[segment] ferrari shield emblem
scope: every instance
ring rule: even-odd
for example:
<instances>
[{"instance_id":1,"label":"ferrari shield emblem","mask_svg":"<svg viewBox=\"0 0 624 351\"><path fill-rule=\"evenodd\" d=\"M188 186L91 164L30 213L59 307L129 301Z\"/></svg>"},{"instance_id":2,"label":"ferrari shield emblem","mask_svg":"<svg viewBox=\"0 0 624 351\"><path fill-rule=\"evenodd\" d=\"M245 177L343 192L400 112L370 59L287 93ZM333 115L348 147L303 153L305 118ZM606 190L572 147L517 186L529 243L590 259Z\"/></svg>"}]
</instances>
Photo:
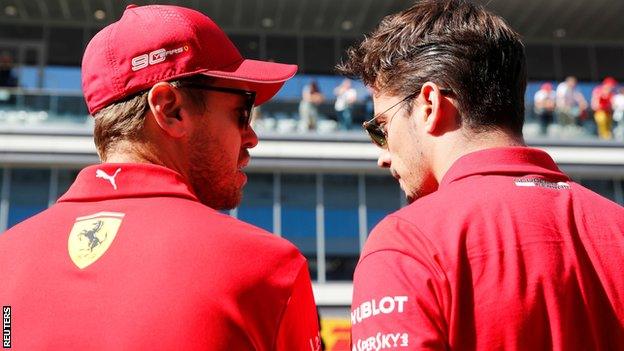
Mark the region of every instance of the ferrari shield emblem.
<instances>
[{"instance_id":1,"label":"ferrari shield emblem","mask_svg":"<svg viewBox=\"0 0 624 351\"><path fill-rule=\"evenodd\" d=\"M68 249L69 255L74 264L82 270L97 260L107 251L115 237L121 224L124 214L112 212L100 212L92 215L77 218L70 233L68 241Z\"/></svg>"}]
</instances>

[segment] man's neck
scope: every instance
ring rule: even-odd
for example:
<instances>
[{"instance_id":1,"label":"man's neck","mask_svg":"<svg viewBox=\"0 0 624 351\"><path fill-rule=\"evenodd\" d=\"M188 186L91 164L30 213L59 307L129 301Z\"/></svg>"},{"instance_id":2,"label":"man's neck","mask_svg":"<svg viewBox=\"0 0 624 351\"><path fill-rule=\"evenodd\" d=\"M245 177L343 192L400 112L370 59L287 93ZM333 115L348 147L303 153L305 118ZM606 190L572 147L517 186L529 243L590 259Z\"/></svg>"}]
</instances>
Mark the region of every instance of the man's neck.
<instances>
[{"instance_id":1,"label":"man's neck","mask_svg":"<svg viewBox=\"0 0 624 351\"><path fill-rule=\"evenodd\" d=\"M481 133L471 133L470 135L458 136L455 143L446 144L442 149L438 150L438 163L434 165L434 175L439 183L446 173L457 160L463 156L478 151L492 148L505 147L518 147L527 146L521 136L515 136L507 132L495 130Z\"/></svg>"}]
</instances>

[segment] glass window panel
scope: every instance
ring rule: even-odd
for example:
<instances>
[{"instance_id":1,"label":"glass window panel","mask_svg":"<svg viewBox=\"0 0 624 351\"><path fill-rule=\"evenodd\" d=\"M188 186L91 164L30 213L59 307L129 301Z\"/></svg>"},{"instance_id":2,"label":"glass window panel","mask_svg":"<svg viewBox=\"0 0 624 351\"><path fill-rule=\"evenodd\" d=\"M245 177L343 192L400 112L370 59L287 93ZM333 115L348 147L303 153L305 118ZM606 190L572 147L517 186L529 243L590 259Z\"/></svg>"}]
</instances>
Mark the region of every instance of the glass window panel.
<instances>
[{"instance_id":1,"label":"glass window panel","mask_svg":"<svg viewBox=\"0 0 624 351\"><path fill-rule=\"evenodd\" d=\"M48 205L48 197L50 177L50 169L13 169L11 172L11 182L10 187L8 228L46 209Z\"/></svg>"},{"instance_id":2,"label":"glass window panel","mask_svg":"<svg viewBox=\"0 0 624 351\"><path fill-rule=\"evenodd\" d=\"M31 26L22 24L18 25L12 24L0 24L0 38L13 39L43 39L43 26Z\"/></svg>"},{"instance_id":3,"label":"glass window panel","mask_svg":"<svg viewBox=\"0 0 624 351\"><path fill-rule=\"evenodd\" d=\"M358 177L351 175L324 175L324 191L323 195L324 203L325 231L326 263L326 276L328 280L352 280L353 274L359 255L359 235L358 226L359 222L358 211Z\"/></svg>"},{"instance_id":4,"label":"glass window panel","mask_svg":"<svg viewBox=\"0 0 624 351\"><path fill-rule=\"evenodd\" d=\"M241 203L237 210L237 217L242 220L260 227L269 231L273 231L273 174L248 174L248 181L243 192L243 198Z\"/></svg>"},{"instance_id":5,"label":"glass window panel","mask_svg":"<svg viewBox=\"0 0 624 351\"><path fill-rule=\"evenodd\" d=\"M608 46L604 47L600 46L595 48L596 62L597 60L598 78L601 79L607 76L612 76L621 81L624 79L624 65L621 63L624 62L624 47L612 47Z\"/></svg>"},{"instance_id":6,"label":"glass window panel","mask_svg":"<svg viewBox=\"0 0 624 351\"><path fill-rule=\"evenodd\" d=\"M576 46L562 46L560 49L561 54L562 72L564 76L574 75L580 80L592 80L591 71L591 65L588 47Z\"/></svg>"},{"instance_id":7,"label":"glass window panel","mask_svg":"<svg viewBox=\"0 0 624 351\"><path fill-rule=\"evenodd\" d=\"M582 179L580 183L584 186L601 195L613 201L616 201L615 196L615 192L614 181L611 179Z\"/></svg>"},{"instance_id":8,"label":"glass window panel","mask_svg":"<svg viewBox=\"0 0 624 351\"><path fill-rule=\"evenodd\" d=\"M239 50L242 56L246 58L253 59L260 59L260 40L259 36L255 35L230 35L230 38L235 45Z\"/></svg>"},{"instance_id":9,"label":"glass window panel","mask_svg":"<svg viewBox=\"0 0 624 351\"><path fill-rule=\"evenodd\" d=\"M71 185L75 180L79 172L79 170L63 169L58 171L58 178L57 195L57 199L67 192L67 191Z\"/></svg>"},{"instance_id":10,"label":"glass window panel","mask_svg":"<svg viewBox=\"0 0 624 351\"><path fill-rule=\"evenodd\" d=\"M526 48L527 65L528 79L551 79L555 77L554 54L552 45L535 45L528 44Z\"/></svg>"},{"instance_id":11,"label":"glass window panel","mask_svg":"<svg viewBox=\"0 0 624 351\"><path fill-rule=\"evenodd\" d=\"M271 60L278 62L284 63L295 64L298 62L297 57L297 52L298 42L295 37L279 36L267 36L266 41L266 52L267 56L266 59Z\"/></svg>"},{"instance_id":12,"label":"glass window panel","mask_svg":"<svg viewBox=\"0 0 624 351\"><path fill-rule=\"evenodd\" d=\"M56 65L80 66L83 49L83 28L60 28L60 27L50 31L50 38L48 42L48 64Z\"/></svg>"},{"instance_id":13,"label":"glass window panel","mask_svg":"<svg viewBox=\"0 0 624 351\"><path fill-rule=\"evenodd\" d=\"M26 65L30 65L34 66L39 64L40 56L40 52L38 49L34 48L28 48L25 53L25 59L24 64Z\"/></svg>"},{"instance_id":14,"label":"glass window panel","mask_svg":"<svg viewBox=\"0 0 624 351\"><path fill-rule=\"evenodd\" d=\"M303 61L303 71L308 74L315 73L331 73L336 63L335 50L334 52L335 44L333 38L322 38L312 37L303 39L304 52Z\"/></svg>"},{"instance_id":15,"label":"glass window panel","mask_svg":"<svg viewBox=\"0 0 624 351\"><path fill-rule=\"evenodd\" d=\"M283 174L281 178L281 204L282 236L296 245L308 260L311 275L313 279L317 279L316 240L316 175L304 174Z\"/></svg>"},{"instance_id":16,"label":"glass window panel","mask_svg":"<svg viewBox=\"0 0 624 351\"><path fill-rule=\"evenodd\" d=\"M401 207L401 197L403 195L395 179L388 175L382 176L368 176L365 178L366 184L366 202L367 212L368 232L370 232L376 224L389 214L397 210Z\"/></svg>"}]
</instances>

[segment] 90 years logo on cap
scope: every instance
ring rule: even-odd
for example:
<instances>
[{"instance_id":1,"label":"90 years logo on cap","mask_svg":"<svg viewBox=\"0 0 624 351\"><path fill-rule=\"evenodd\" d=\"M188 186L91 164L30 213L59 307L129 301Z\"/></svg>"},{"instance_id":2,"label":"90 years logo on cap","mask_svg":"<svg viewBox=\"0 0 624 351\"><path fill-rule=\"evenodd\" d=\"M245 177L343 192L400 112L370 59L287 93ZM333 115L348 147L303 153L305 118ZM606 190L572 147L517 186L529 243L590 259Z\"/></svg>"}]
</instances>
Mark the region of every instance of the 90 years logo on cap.
<instances>
[{"instance_id":1,"label":"90 years logo on cap","mask_svg":"<svg viewBox=\"0 0 624 351\"><path fill-rule=\"evenodd\" d=\"M163 48L144 54L134 57L131 61L132 67L132 71L137 71L152 65L162 62L166 60L168 56L178 54L185 52L189 50L188 44L183 46L172 50L167 50Z\"/></svg>"},{"instance_id":2,"label":"90 years logo on cap","mask_svg":"<svg viewBox=\"0 0 624 351\"><path fill-rule=\"evenodd\" d=\"M77 218L70 233L68 241L68 249L69 255L72 261L78 268L83 269L90 265L97 260L108 250L118 231L124 216L124 213L106 212L101 212L91 215Z\"/></svg>"}]
</instances>

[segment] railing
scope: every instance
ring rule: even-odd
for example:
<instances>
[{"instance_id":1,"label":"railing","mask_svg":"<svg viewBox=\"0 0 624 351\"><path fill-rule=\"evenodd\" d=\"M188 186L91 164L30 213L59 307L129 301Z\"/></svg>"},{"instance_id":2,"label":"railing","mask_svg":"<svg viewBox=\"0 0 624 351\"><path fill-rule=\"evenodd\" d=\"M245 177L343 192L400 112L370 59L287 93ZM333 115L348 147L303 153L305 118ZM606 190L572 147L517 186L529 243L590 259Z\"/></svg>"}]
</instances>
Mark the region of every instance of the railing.
<instances>
[{"instance_id":1,"label":"railing","mask_svg":"<svg viewBox=\"0 0 624 351\"><path fill-rule=\"evenodd\" d=\"M61 123L84 124L89 123L89 116L82 92L78 91L65 91L41 89L0 88L0 123L19 124L50 124Z\"/></svg>"}]
</instances>

